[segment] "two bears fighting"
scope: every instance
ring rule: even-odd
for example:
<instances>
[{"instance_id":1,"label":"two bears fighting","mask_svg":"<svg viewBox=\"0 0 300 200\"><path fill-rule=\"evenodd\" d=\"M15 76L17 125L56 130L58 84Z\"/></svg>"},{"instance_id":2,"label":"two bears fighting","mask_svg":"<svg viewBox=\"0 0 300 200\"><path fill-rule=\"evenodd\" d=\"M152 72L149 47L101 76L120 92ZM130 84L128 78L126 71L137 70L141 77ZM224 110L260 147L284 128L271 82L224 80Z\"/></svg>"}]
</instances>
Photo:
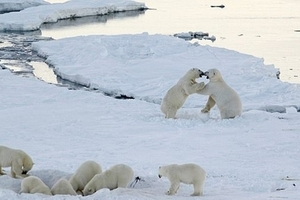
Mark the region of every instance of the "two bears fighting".
<instances>
[{"instance_id":1,"label":"two bears fighting","mask_svg":"<svg viewBox=\"0 0 300 200\"><path fill-rule=\"evenodd\" d=\"M164 113L166 118L175 118L178 109L182 107L189 95L197 93L197 94L208 95L209 97L205 107L200 111L203 113L208 113L213 106L217 105L218 109L219 107L221 118L226 119L233 118L242 114L242 104L240 98L236 92L224 81L220 72L218 69L211 69L206 72L202 72L200 69L194 68L188 71L173 87L168 90L165 96L162 101L161 107L161 111ZM198 83L197 84L196 79L201 77L205 76L210 80L205 86L204 82Z\"/></svg>"}]
</instances>

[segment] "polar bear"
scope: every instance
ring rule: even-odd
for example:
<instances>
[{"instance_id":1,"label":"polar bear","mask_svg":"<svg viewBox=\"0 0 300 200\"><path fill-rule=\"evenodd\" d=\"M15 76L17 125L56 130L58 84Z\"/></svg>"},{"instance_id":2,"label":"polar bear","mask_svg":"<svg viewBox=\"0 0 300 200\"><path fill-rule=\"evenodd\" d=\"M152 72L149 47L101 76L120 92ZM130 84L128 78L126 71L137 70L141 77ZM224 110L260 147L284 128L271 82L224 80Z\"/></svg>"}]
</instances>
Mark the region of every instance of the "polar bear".
<instances>
[{"instance_id":1,"label":"polar bear","mask_svg":"<svg viewBox=\"0 0 300 200\"><path fill-rule=\"evenodd\" d=\"M77 195L77 194L68 180L64 178L59 179L54 185L53 185L51 189L51 193L54 195L62 194Z\"/></svg>"},{"instance_id":2,"label":"polar bear","mask_svg":"<svg viewBox=\"0 0 300 200\"><path fill-rule=\"evenodd\" d=\"M200 111L203 113L208 113L212 107L213 107L216 103L220 111L221 118L224 119L233 118L242 114L242 104L239 95L229 86L226 83L223 79L219 70L217 69L211 69L204 73L205 74L209 80L209 81L202 90L197 91L198 94L209 95L209 97L205 107Z\"/></svg>"},{"instance_id":3,"label":"polar bear","mask_svg":"<svg viewBox=\"0 0 300 200\"><path fill-rule=\"evenodd\" d=\"M14 149L4 146L0 146L0 175L6 174L2 172L2 167L11 167L11 176L15 179L17 175L23 177L27 176L27 172L31 170L34 164L30 156L23 151L18 149Z\"/></svg>"},{"instance_id":4,"label":"polar bear","mask_svg":"<svg viewBox=\"0 0 300 200\"><path fill-rule=\"evenodd\" d=\"M49 188L42 180L35 176L31 176L23 179L21 183L21 189L20 193L29 193L31 194L40 193L48 195L52 195L52 194Z\"/></svg>"},{"instance_id":5,"label":"polar bear","mask_svg":"<svg viewBox=\"0 0 300 200\"><path fill-rule=\"evenodd\" d=\"M133 170L128 166L123 164L119 164L112 167L100 174L95 175L91 180L85 187L83 191L83 195L85 196L90 195L101 189L106 188L110 189L111 190L115 189L119 187L124 188L126 188L129 182L133 180L133 176L134 174Z\"/></svg>"},{"instance_id":6,"label":"polar bear","mask_svg":"<svg viewBox=\"0 0 300 200\"><path fill-rule=\"evenodd\" d=\"M73 188L76 192L81 192L84 188L87 183L97 174L98 174L102 173L102 169L100 165L94 161L87 161L83 163L82 163L78 169L76 171L70 178L69 181Z\"/></svg>"},{"instance_id":7,"label":"polar bear","mask_svg":"<svg viewBox=\"0 0 300 200\"><path fill-rule=\"evenodd\" d=\"M161 107L161 111L165 114L165 118L175 118L176 113L178 109L180 109L186 100L188 96L195 93L200 90L204 88L204 82L198 83L196 82L196 78L202 77L204 74L201 70L196 68L192 68L181 78L180 79L173 87L168 90L162 101Z\"/></svg>"},{"instance_id":8,"label":"polar bear","mask_svg":"<svg viewBox=\"0 0 300 200\"><path fill-rule=\"evenodd\" d=\"M177 192L178 188L179 190L180 182L187 184L193 184L194 188L194 193L190 195L193 196L198 196L203 195L203 191L204 183L206 176L206 172L199 166L195 164L185 164L181 165L173 164L159 167L159 173L158 175L160 179L163 176L169 179L171 185L169 189L169 190L165 193L169 195L173 195Z\"/></svg>"}]
</instances>

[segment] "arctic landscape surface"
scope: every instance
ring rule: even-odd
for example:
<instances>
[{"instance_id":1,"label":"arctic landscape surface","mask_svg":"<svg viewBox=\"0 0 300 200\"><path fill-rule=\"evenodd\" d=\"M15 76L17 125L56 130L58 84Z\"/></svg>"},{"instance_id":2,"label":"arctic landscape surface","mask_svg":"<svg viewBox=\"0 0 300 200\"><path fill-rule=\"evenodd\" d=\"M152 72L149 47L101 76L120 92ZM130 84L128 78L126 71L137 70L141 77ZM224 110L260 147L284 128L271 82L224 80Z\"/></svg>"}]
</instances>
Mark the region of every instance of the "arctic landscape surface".
<instances>
[{"instance_id":1,"label":"arctic landscape surface","mask_svg":"<svg viewBox=\"0 0 300 200\"><path fill-rule=\"evenodd\" d=\"M0 176L0 199L154 199L229 199L299 199L299 182L300 122L299 113L300 85L281 82L276 76L277 70L273 65L265 65L263 59L230 50L192 43L171 36L143 34L106 36L102 35L76 37L33 43L32 48L50 64L58 75L65 79L84 85L86 89L74 90L45 83L32 77L26 78L12 74L7 70L0 70L0 97L1 145L24 150L32 157L35 164L29 174L38 176L50 187L61 177L70 177L81 163L88 160L99 162L104 170L115 164L122 163L129 165L142 180L133 188L121 188L111 191L104 189L90 196L72 196L64 195L48 196L40 194L19 194L21 179L11 179L9 168L3 168L6 175ZM235 119L220 120L219 110L215 108L208 114L203 114L199 111L205 106L208 96L192 94L177 114L177 119L165 119L160 110L160 103L167 90L171 87L190 69L195 67L205 71L212 68L220 69L225 81L240 95L243 105L243 114ZM193 190L192 185L182 184L176 196L165 195L170 183L166 178L158 179L158 166L173 164L196 163L205 169L207 173L203 197L189 197ZM126 100L113 98L119 95L124 95L134 98ZM196 80L207 84L208 80L204 77ZM15 29L21 26L12 24L8 25ZM85 5L80 4L75 10L80 10ZM10 13L11 18L18 14ZM118 5L122 1L113 1ZM109 96L103 94L115 94Z\"/></svg>"}]
</instances>

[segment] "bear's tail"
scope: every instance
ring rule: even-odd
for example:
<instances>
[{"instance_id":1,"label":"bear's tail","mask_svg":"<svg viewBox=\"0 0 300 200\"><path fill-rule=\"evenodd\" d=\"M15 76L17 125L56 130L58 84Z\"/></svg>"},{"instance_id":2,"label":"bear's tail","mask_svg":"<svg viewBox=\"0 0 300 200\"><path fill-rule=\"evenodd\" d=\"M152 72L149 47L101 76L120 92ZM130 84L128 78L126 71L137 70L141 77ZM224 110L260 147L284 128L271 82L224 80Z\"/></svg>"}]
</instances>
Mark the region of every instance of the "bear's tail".
<instances>
[{"instance_id":1,"label":"bear's tail","mask_svg":"<svg viewBox=\"0 0 300 200\"><path fill-rule=\"evenodd\" d=\"M138 176L136 178L135 176L135 178L131 184L130 183L130 188L134 188L136 184L140 181L145 181Z\"/></svg>"}]
</instances>

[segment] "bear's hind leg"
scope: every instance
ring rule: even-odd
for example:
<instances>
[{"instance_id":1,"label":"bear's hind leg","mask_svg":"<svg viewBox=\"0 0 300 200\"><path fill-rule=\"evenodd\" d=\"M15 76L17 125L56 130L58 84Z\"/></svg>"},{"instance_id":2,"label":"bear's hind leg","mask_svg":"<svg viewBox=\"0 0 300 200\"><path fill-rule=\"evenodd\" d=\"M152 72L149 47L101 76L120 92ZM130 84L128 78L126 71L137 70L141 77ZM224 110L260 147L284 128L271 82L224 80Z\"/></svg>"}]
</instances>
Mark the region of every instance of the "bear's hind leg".
<instances>
[{"instance_id":1,"label":"bear's hind leg","mask_svg":"<svg viewBox=\"0 0 300 200\"><path fill-rule=\"evenodd\" d=\"M195 183L193 184L194 188L194 193L190 195L193 196L199 196L203 195L203 184L199 184Z\"/></svg>"},{"instance_id":2,"label":"bear's hind leg","mask_svg":"<svg viewBox=\"0 0 300 200\"><path fill-rule=\"evenodd\" d=\"M2 167L0 165L0 175L5 175L4 171L3 173L2 171Z\"/></svg>"},{"instance_id":3,"label":"bear's hind leg","mask_svg":"<svg viewBox=\"0 0 300 200\"><path fill-rule=\"evenodd\" d=\"M212 107L214 107L216 103L212 98L210 95L209 97L205 107L200 111L203 113L208 113Z\"/></svg>"}]
</instances>

